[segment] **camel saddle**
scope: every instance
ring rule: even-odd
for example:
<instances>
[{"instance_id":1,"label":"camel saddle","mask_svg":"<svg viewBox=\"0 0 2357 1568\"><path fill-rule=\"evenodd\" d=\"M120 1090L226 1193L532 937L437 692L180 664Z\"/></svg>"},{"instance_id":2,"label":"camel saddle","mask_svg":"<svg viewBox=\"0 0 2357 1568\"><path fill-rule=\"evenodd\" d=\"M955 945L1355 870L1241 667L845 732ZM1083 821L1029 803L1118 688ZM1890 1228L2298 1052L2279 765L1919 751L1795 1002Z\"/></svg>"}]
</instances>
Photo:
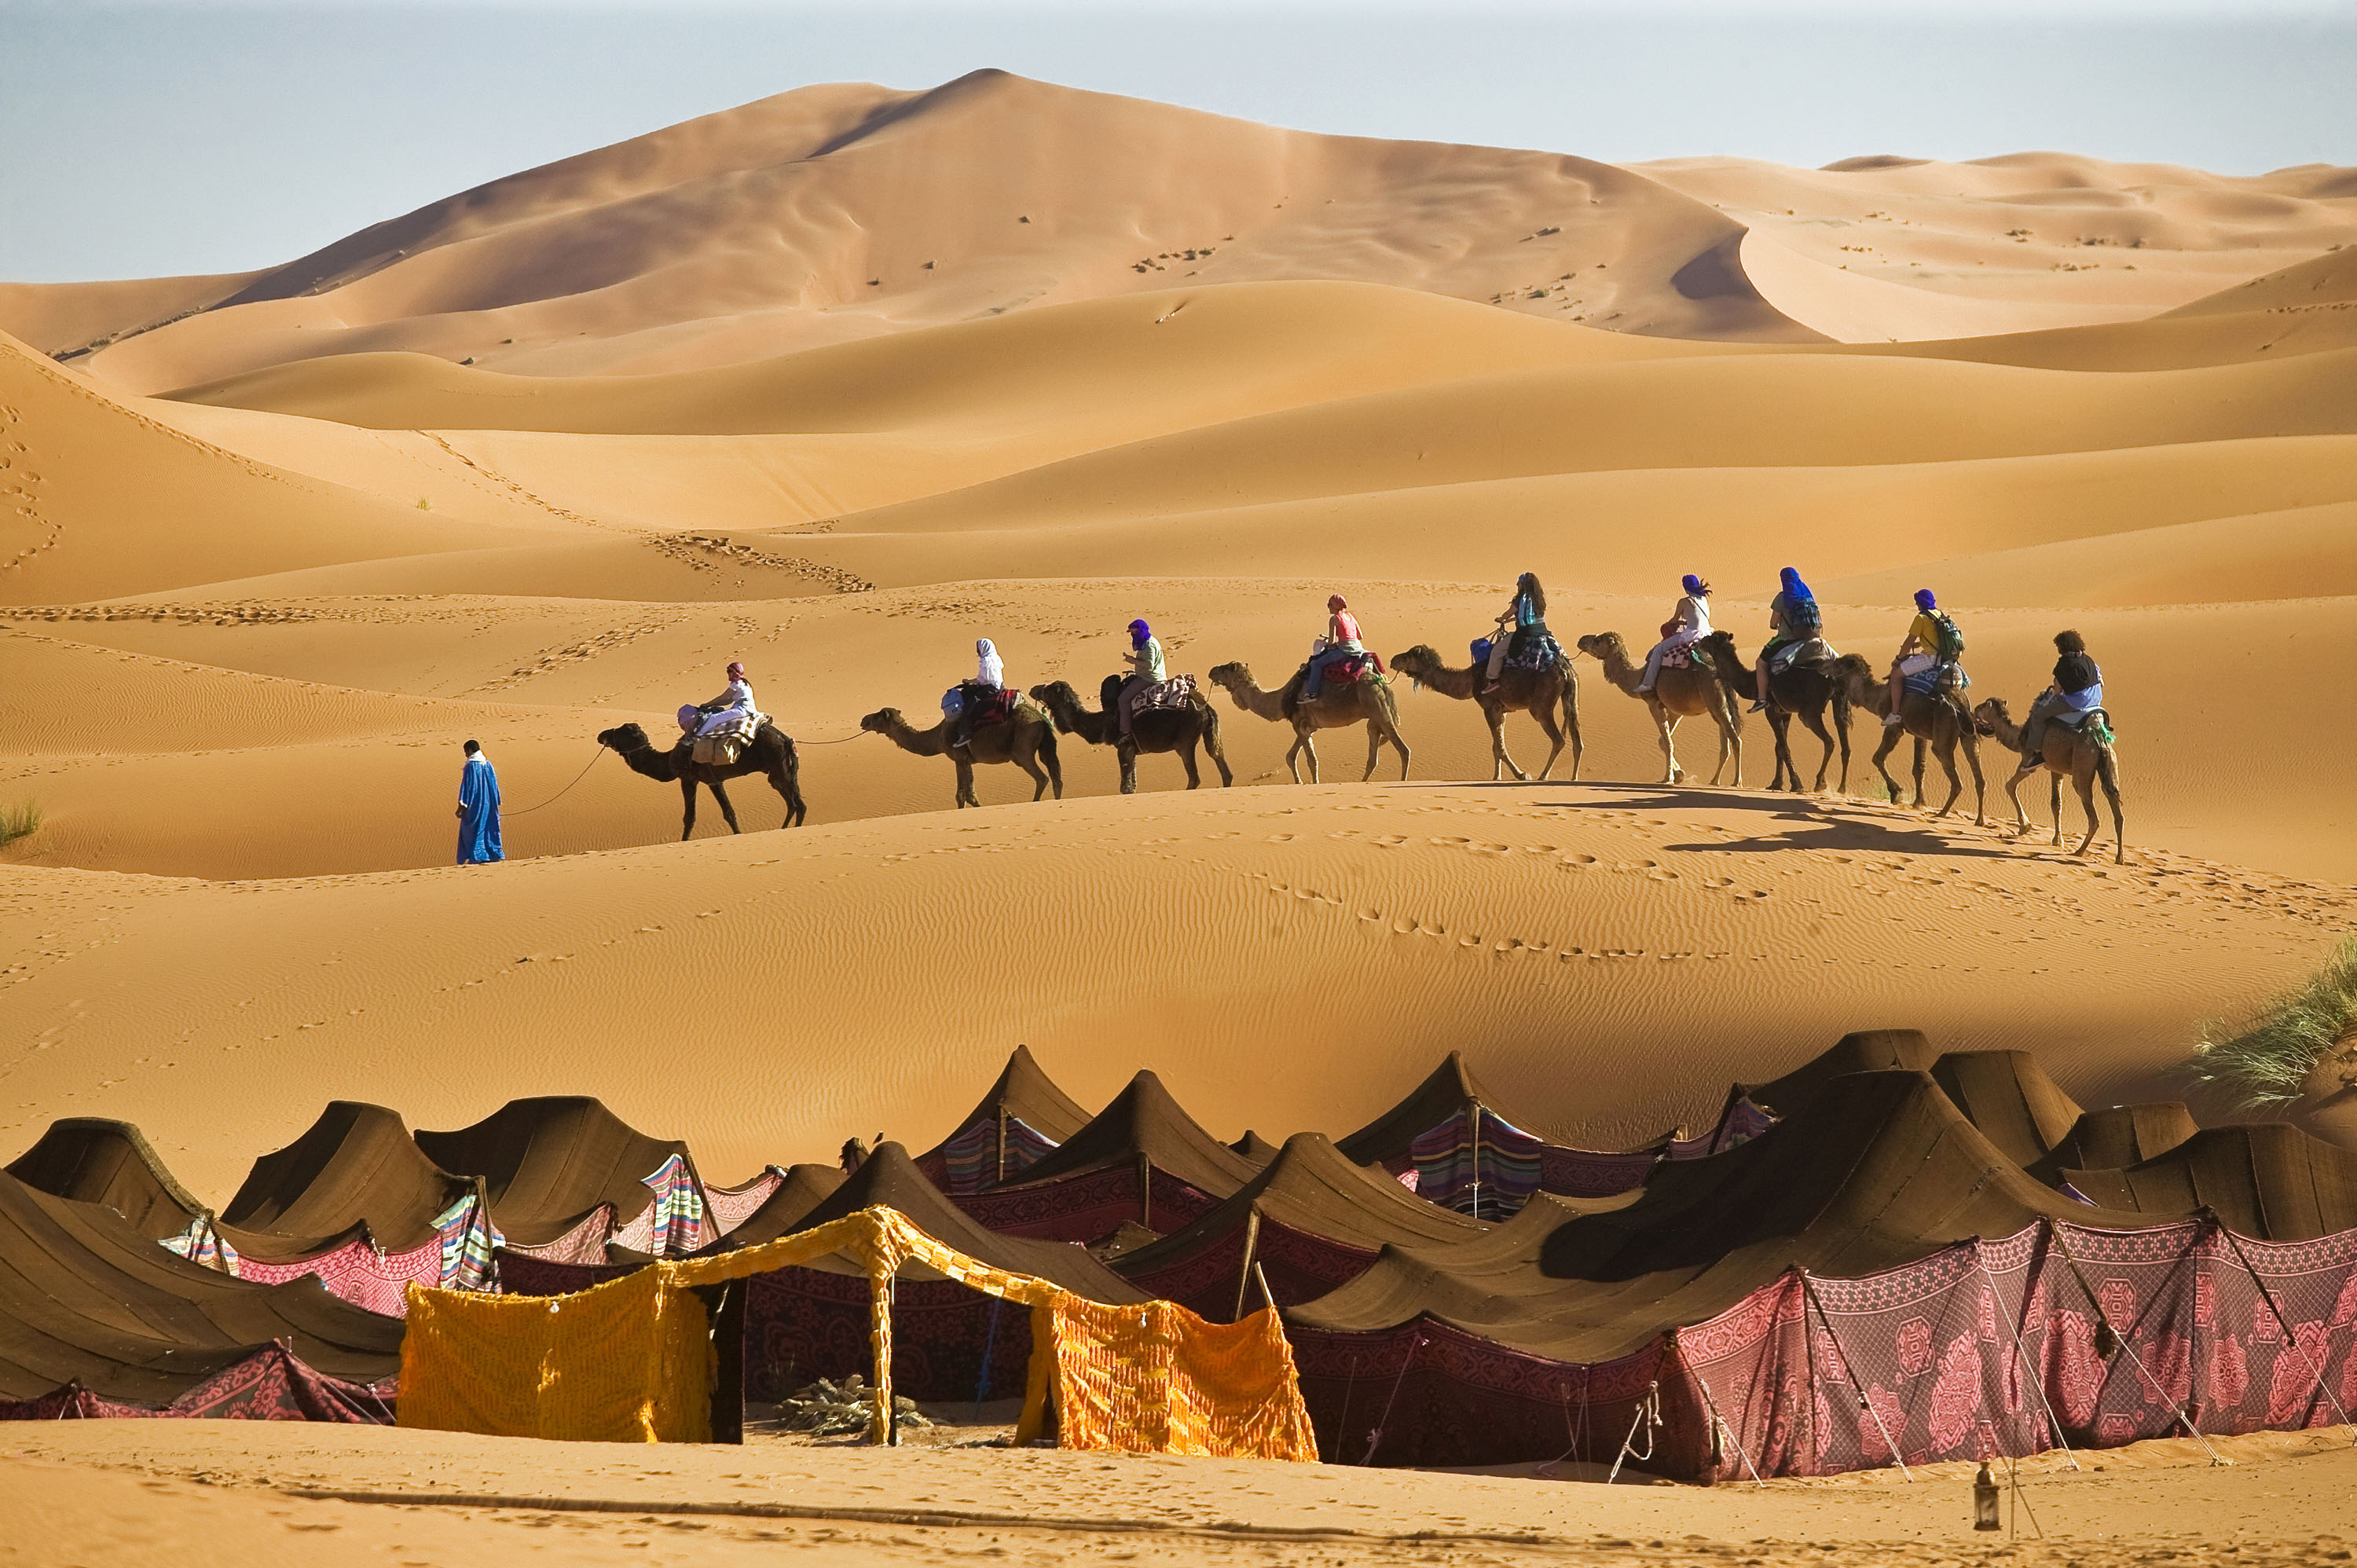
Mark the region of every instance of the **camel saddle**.
<instances>
[{"instance_id":1,"label":"camel saddle","mask_svg":"<svg viewBox=\"0 0 2357 1568\"><path fill-rule=\"evenodd\" d=\"M1131 700L1130 710L1133 714L1157 710L1183 710L1192 706L1198 696L1197 683L1193 675L1180 674L1161 682L1138 689Z\"/></svg>"},{"instance_id":2,"label":"camel saddle","mask_svg":"<svg viewBox=\"0 0 2357 1568\"><path fill-rule=\"evenodd\" d=\"M1771 671L1783 672L1794 670L1829 665L1838 660L1839 653L1821 636L1789 641L1774 652L1770 660Z\"/></svg>"},{"instance_id":3,"label":"camel saddle","mask_svg":"<svg viewBox=\"0 0 2357 1568\"><path fill-rule=\"evenodd\" d=\"M1715 668L1708 657L1707 652L1698 642L1681 649L1671 650L1663 654L1660 667L1663 671L1692 669L1709 671Z\"/></svg>"},{"instance_id":4,"label":"camel saddle","mask_svg":"<svg viewBox=\"0 0 2357 1568\"><path fill-rule=\"evenodd\" d=\"M767 716L749 713L729 727L692 738L690 745L692 760L700 767L726 767L733 765L749 746Z\"/></svg>"}]
</instances>

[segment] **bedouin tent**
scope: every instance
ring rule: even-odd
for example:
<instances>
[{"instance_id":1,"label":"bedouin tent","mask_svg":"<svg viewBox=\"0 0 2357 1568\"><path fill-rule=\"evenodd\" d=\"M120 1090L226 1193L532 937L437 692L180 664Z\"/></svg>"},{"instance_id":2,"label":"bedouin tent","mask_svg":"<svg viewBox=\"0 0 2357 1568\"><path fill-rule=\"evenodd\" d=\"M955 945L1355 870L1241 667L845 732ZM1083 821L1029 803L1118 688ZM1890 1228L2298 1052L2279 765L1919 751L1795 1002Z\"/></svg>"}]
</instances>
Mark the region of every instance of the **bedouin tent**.
<instances>
[{"instance_id":1,"label":"bedouin tent","mask_svg":"<svg viewBox=\"0 0 2357 1568\"><path fill-rule=\"evenodd\" d=\"M2067 1168L2059 1173L2079 1194L2098 1204L2150 1214L2184 1215L2207 1210L2233 1231L2276 1241L2308 1241L2357 1228L2357 1153L2329 1144L2289 1122L2233 1124L2201 1130L2147 1159L2114 1170Z\"/></svg>"},{"instance_id":2,"label":"bedouin tent","mask_svg":"<svg viewBox=\"0 0 2357 1568\"><path fill-rule=\"evenodd\" d=\"M1323 1134L1305 1132L1289 1139L1264 1170L1236 1194L1187 1227L1116 1257L1113 1271L1153 1296L1180 1303L1210 1321L1232 1322L1259 1301L1263 1283L1279 1307L1312 1299L1346 1283L1372 1264L1383 1245L1443 1245L1485 1233L1486 1224L1420 1199L1385 1172L1350 1162Z\"/></svg>"},{"instance_id":3,"label":"bedouin tent","mask_svg":"<svg viewBox=\"0 0 2357 1568\"><path fill-rule=\"evenodd\" d=\"M32 1146L6 1167L6 1174L36 1190L77 1202L93 1203L113 1209L143 1235L184 1256L211 1262L214 1215L177 1180L135 1125L113 1119L74 1117L56 1120Z\"/></svg>"},{"instance_id":4,"label":"bedouin tent","mask_svg":"<svg viewBox=\"0 0 2357 1568\"><path fill-rule=\"evenodd\" d=\"M403 1324L340 1301L310 1278L275 1286L247 1282L176 1256L109 1208L54 1197L0 1175L0 1401L35 1402L54 1393L70 1402L102 1402L147 1410L261 1414L299 1406L322 1385L315 1371L339 1382L344 1391L324 1397L327 1404L373 1404L365 1386L380 1385L396 1371Z\"/></svg>"},{"instance_id":5,"label":"bedouin tent","mask_svg":"<svg viewBox=\"0 0 2357 1568\"><path fill-rule=\"evenodd\" d=\"M1090 1122L1090 1114L1048 1077L1025 1046L1017 1044L1000 1074L978 1103L942 1143L916 1158L918 1165L942 1191L954 1195L974 1194L1016 1178Z\"/></svg>"},{"instance_id":6,"label":"bedouin tent","mask_svg":"<svg viewBox=\"0 0 2357 1568\"><path fill-rule=\"evenodd\" d=\"M418 1147L441 1169L484 1179L493 1224L507 1249L565 1262L604 1262L608 1241L640 1252L674 1257L693 1251L709 1240L703 1188L683 1142L658 1140L633 1129L593 1097L533 1097L511 1101L484 1120L455 1132L416 1131Z\"/></svg>"},{"instance_id":7,"label":"bedouin tent","mask_svg":"<svg viewBox=\"0 0 2357 1568\"><path fill-rule=\"evenodd\" d=\"M956 1199L962 1208L985 1228L1010 1234L1094 1245L1129 1224L1160 1234L1189 1224L1252 1180L1260 1164L1221 1143L1184 1111L1151 1070L1141 1070L1103 1111L1024 1172L1021 1179Z\"/></svg>"},{"instance_id":8,"label":"bedouin tent","mask_svg":"<svg viewBox=\"0 0 2357 1568\"><path fill-rule=\"evenodd\" d=\"M1314 1462L1318 1453L1284 1335L1272 1310L1233 1326L1210 1325L1168 1302L1114 1307L1083 1301L1045 1281L996 1270L932 1240L891 1208L871 1208L781 1240L691 1261L661 1262L578 1294L547 1299L497 1298L413 1287L399 1414L402 1426L578 1440L708 1441L713 1429L710 1392L717 1371L705 1309L694 1291L835 1255L856 1262L869 1278L875 1395L869 1438L890 1441L894 1394L891 1279L913 1261L964 1285L1033 1307L1033 1354L1019 1440L1043 1433L1051 1404L1063 1447L1263 1457Z\"/></svg>"}]
</instances>

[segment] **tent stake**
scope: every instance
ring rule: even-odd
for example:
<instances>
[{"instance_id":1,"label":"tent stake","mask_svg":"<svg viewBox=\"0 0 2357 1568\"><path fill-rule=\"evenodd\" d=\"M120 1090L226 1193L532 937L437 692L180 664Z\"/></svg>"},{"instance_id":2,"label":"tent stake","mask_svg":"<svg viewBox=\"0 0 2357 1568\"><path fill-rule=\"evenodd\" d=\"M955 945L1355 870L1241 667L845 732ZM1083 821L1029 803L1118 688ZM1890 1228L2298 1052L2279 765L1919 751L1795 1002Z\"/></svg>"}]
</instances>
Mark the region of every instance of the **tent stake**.
<instances>
[{"instance_id":1,"label":"tent stake","mask_svg":"<svg viewBox=\"0 0 2357 1568\"><path fill-rule=\"evenodd\" d=\"M2324 1396L2343 1425L2350 1425L2350 1416L2329 1386L2322 1369L2298 1342L2292 1327L2266 1285L2257 1273L2243 1247L2239 1237L2219 1221L2213 1211L2209 1215L2219 1232L2226 1236L2234 1251L2281 1328L2287 1345L2298 1351L2312 1371L2319 1390ZM2352 1434L2352 1441L2357 1443L2357 1434Z\"/></svg>"},{"instance_id":2,"label":"tent stake","mask_svg":"<svg viewBox=\"0 0 2357 1568\"><path fill-rule=\"evenodd\" d=\"M2121 1334L2113 1325L2062 1236L2061 1223L2052 1225L2052 1239L2069 1264L2101 1324L2106 1327L2150 1388L2170 1410L2179 1424L2206 1450L2214 1466L2223 1466L2232 1463L2220 1455L2185 1413L2182 1406L2173 1400L2146 1367L2128 1337Z\"/></svg>"},{"instance_id":3,"label":"tent stake","mask_svg":"<svg viewBox=\"0 0 2357 1568\"><path fill-rule=\"evenodd\" d=\"M1857 1398L1860 1408L1868 1413L1883 1438L1904 1479L1911 1483L1911 1474L1880 1414L1857 1380L1854 1367L1832 1327L1807 1270L1797 1270L1808 1305L1815 1309L1820 1322L1842 1363L1845 1374Z\"/></svg>"}]
</instances>

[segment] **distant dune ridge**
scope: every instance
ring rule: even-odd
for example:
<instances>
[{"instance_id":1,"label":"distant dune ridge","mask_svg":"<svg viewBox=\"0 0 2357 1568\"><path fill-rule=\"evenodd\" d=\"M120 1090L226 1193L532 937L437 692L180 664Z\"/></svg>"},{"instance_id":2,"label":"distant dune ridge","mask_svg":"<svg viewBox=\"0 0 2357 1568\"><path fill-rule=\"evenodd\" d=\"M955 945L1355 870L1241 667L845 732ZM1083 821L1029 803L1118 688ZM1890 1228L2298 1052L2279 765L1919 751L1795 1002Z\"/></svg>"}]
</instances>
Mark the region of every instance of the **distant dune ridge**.
<instances>
[{"instance_id":1,"label":"distant dune ridge","mask_svg":"<svg viewBox=\"0 0 2357 1568\"><path fill-rule=\"evenodd\" d=\"M1919 1025L1943 1047L2028 1047L2082 1100L2152 1090L2211 1018L2242 1017L2344 932L2357 872L2357 700L2332 663L2357 630L2357 170L2305 167L2245 180L2040 153L1959 165L1870 156L1809 172L1722 157L1620 167L1553 154L1308 135L981 72L925 93L844 85L791 92L491 183L256 274L0 290L0 806L37 801L43 825L0 853L0 1145L75 1112L135 1120L208 1181L343 1093L457 1126L516 1095L590 1092L739 1166L829 1155L845 1133L936 1132L1016 1041L1089 1096L1150 1065L1221 1132L1342 1128L1453 1047L1561 1135L1603 1144L1707 1112L1731 1073L1790 1066L1851 1026ZM1287 783L1288 729L1218 700L1240 793L1175 794L1177 765L1148 756L1139 799L1114 800L1112 753L1066 736L1062 803L985 767L982 812L951 815L952 770L858 731L887 705L922 727L990 636L1016 682L1098 686L1142 615L1185 672L1243 660L1270 686L1295 670L1340 589L1386 656L1420 642L1461 663L1524 569L1543 576L1557 636L1616 628L1641 650L1692 570L1749 657L1782 564L1814 583L1834 642L1886 663L1926 585L1967 628L1974 693L2027 709L2072 626L2102 660L2119 739L2132 864L2069 863L2029 840L1881 803L1861 719L1845 800L1766 797L1767 728L1747 720L1742 790L1705 789L1715 747L1689 725L1673 791L1645 711L1580 660L1583 781L1492 791L1489 739L1471 704L1398 683L1413 780L1359 789L1360 732L1322 735L1323 789ZM801 747L813 826L786 835L766 784L739 782L736 841L707 798L683 846L678 789L631 774L591 737L713 695L733 658ZM476 737L502 772L511 866L450 869L457 745ZM740 1079L647 1073L717 986L759 993L698 1030ZM2007 757L1983 747L1994 824Z\"/></svg>"}]
</instances>

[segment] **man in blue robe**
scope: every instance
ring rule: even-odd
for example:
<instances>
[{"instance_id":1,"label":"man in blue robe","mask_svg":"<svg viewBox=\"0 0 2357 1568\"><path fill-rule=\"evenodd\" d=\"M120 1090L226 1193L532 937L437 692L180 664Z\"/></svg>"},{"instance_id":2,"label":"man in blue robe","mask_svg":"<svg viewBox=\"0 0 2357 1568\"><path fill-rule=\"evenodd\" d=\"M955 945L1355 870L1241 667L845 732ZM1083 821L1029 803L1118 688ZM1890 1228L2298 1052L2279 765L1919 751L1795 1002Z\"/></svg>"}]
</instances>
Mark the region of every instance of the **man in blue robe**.
<instances>
[{"instance_id":1,"label":"man in blue robe","mask_svg":"<svg viewBox=\"0 0 2357 1568\"><path fill-rule=\"evenodd\" d=\"M457 864L488 864L503 860L500 814L500 794L496 774L478 742L470 739L465 744L466 760L462 770L457 815L460 825L456 860Z\"/></svg>"}]
</instances>

